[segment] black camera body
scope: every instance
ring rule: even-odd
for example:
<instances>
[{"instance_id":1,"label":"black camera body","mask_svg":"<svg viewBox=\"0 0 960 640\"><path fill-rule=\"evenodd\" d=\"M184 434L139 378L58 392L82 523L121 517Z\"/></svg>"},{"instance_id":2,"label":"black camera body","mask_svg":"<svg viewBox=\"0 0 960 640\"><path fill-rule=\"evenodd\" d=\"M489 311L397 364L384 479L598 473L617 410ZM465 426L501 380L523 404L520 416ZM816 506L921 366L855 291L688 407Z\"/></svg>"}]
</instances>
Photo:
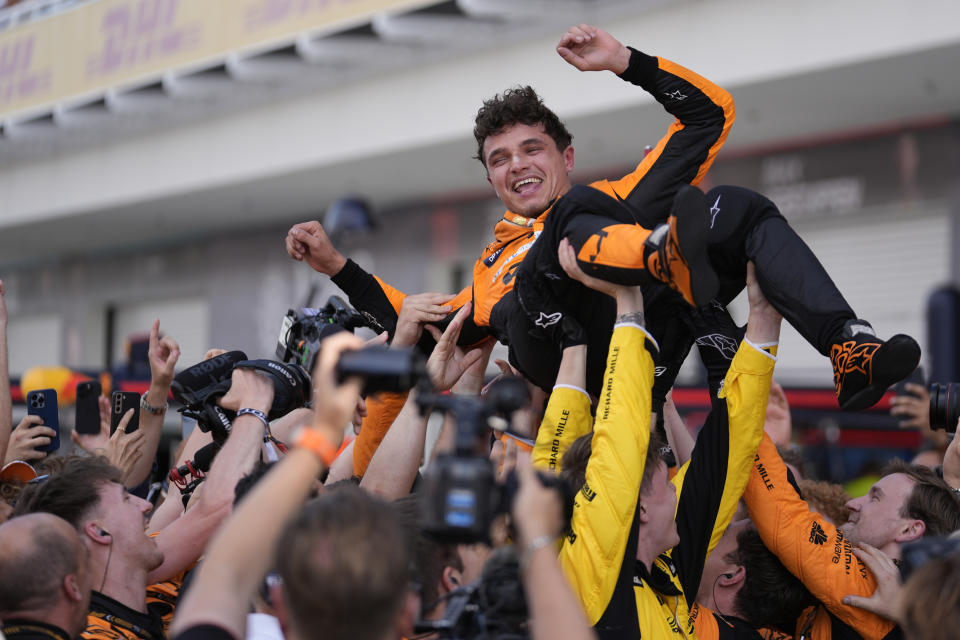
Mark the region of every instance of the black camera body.
<instances>
[{"instance_id":1,"label":"black camera body","mask_svg":"<svg viewBox=\"0 0 960 640\"><path fill-rule=\"evenodd\" d=\"M364 380L363 395L380 392L402 392L411 389L422 380L428 380L425 359L421 353L413 348L389 348L385 345L375 345L342 354L337 365L337 375L339 383L351 376L359 376Z\"/></svg>"},{"instance_id":2,"label":"black camera body","mask_svg":"<svg viewBox=\"0 0 960 640\"><path fill-rule=\"evenodd\" d=\"M183 415L196 420L198 428L212 434L214 441L221 443L228 437L233 421L236 417L235 412L220 407L217 402L230 390L234 367L254 369L263 373L274 383L274 399L267 418L273 420L309 403L311 388L310 375L297 364L283 363L267 360L248 360L243 351L232 351L201 362L176 375L171 386L174 399L184 405L180 410Z\"/></svg>"},{"instance_id":3,"label":"black camera body","mask_svg":"<svg viewBox=\"0 0 960 640\"><path fill-rule=\"evenodd\" d=\"M493 418L506 416L530 402L525 384L519 378L506 378L493 385L485 399L480 397L430 394L421 392L417 400L423 410L430 406L454 413L457 423L455 451L438 457L425 474L421 501L421 529L428 535L445 543L466 544L489 541L491 523L500 514L509 512L519 486L515 474L509 474L504 485L497 485L494 467L487 456L486 428ZM572 515L573 493L565 482L557 476L539 473L542 484L558 491L563 500L567 519Z\"/></svg>"},{"instance_id":4,"label":"black camera body","mask_svg":"<svg viewBox=\"0 0 960 640\"><path fill-rule=\"evenodd\" d=\"M929 388L930 394L929 416L931 429L938 430L944 430L951 433L955 432L960 414L960 383L932 383Z\"/></svg>"},{"instance_id":5,"label":"black camera body","mask_svg":"<svg viewBox=\"0 0 960 640\"><path fill-rule=\"evenodd\" d=\"M308 371L313 371L321 342L324 338L342 330L352 331L359 327L368 327L379 333L385 330L372 315L354 310L339 296L331 296L322 308L301 308L299 312L292 309L288 310L282 321L276 352L277 358L286 363L296 363Z\"/></svg>"}]
</instances>

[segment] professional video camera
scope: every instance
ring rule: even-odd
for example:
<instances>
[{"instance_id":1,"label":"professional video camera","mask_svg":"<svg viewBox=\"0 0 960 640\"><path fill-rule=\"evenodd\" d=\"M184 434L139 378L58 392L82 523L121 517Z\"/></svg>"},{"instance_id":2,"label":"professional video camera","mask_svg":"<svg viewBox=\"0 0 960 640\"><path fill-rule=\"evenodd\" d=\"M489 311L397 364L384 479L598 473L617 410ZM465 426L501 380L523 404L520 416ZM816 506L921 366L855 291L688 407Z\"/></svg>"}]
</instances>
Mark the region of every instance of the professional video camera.
<instances>
[{"instance_id":1,"label":"professional video camera","mask_svg":"<svg viewBox=\"0 0 960 640\"><path fill-rule=\"evenodd\" d=\"M327 336L341 330L352 331L359 327L368 327L379 333L385 330L372 315L355 310L337 296L330 296L325 306L319 309L313 308L303 308L298 312L291 308L283 318L277 346L276 355L282 362L298 364L309 372L313 370L320 343Z\"/></svg>"},{"instance_id":2,"label":"professional video camera","mask_svg":"<svg viewBox=\"0 0 960 640\"><path fill-rule=\"evenodd\" d=\"M432 406L453 413L456 419L455 449L453 453L440 455L425 475L421 504L421 527L427 535L447 543L462 543L489 542L490 527L497 514L508 513L518 488L517 478L511 474L504 485L497 485L492 464L486 455L489 443L486 439L487 427L505 430L509 424L509 415L530 402L526 385L518 378L504 378L491 387L486 398L437 394L422 392L417 397L421 409ZM566 520L572 516L573 494L568 485L556 476L540 473L543 484L558 491L564 502Z\"/></svg>"},{"instance_id":3,"label":"professional video camera","mask_svg":"<svg viewBox=\"0 0 960 640\"><path fill-rule=\"evenodd\" d=\"M951 433L955 432L960 414L960 383L932 383L929 388L930 394L929 416L931 429L938 430L945 430Z\"/></svg>"},{"instance_id":4,"label":"professional video camera","mask_svg":"<svg viewBox=\"0 0 960 640\"><path fill-rule=\"evenodd\" d=\"M231 351L201 362L176 375L171 387L174 398L184 405L180 410L183 415L195 419L199 428L212 434L215 441L222 443L229 434L236 413L219 407L218 402L230 389L233 369L237 367L254 369L266 375L274 384L274 399L267 418L273 420L307 404L311 394L311 383L309 374L297 365L265 360L249 360L243 351Z\"/></svg>"},{"instance_id":5,"label":"professional video camera","mask_svg":"<svg viewBox=\"0 0 960 640\"><path fill-rule=\"evenodd\" d=\"M446 601L443 618L436 620L421 620L416 623L415 634L436 633L439 640L522 640L530 637L527 625L529 614L519 572L519 563L515 550L510 546L495 551L484 565L482 576L476 583L459 588L445 595L442 599Z\"/></svg>"}]
</instances>

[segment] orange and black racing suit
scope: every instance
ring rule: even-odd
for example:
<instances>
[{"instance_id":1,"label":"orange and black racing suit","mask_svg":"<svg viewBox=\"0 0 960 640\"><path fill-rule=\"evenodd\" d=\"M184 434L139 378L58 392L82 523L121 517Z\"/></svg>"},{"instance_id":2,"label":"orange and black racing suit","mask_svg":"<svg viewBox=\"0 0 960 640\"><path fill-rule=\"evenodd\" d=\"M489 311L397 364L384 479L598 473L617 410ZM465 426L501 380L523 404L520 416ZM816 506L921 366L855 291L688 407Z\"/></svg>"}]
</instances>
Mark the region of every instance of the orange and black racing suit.
<instances>
[{"instance_id":1,"label":"orange and black racing suit","mask_svg":"<svg viewBox=\"0 0 960 640\"><path fill-rule=\"evenodd\" d=\"M590 184L591 190L614 202L620 197L634 210L644 212L644 223L649 227L666 219L672 198L682 184L698 184L712 163L734 120L733 100L729 93L707 80L672 62L632 50L629 67L620 77L647 90L676 119L656 146L631 173L615 181L601 180ZM466 302L473 302L472 315L461 332L461 344L474 344L492 334L511 348L511 361L529 378L545 389L553 386L560 357L560 346L545 340L525 343L534 323L528 320L513 294L516 272L528 251L542 232L548 216L568 198L564 195L548 210L535 219L528 219L508 211L495 228L495 240L486 247L473 267L473 282L453 299L451 316ZM348 296L355 307L373 315L392 333L405 294L348 260L346 266L332 279ZM587 331L591 345L588 378L592 392L598 391L614 313L609 298L603 295L597 315L604 317L597 331ZM633 221L628 231L642 240L649 232ZM622 227L617 234L627 240ZM528 352L535 352L537 357L527 357ZM663 286L667 294L676 296Z\"/></svg>"},{"instance_id":2,"label":"orange and black racing suit","mask_svg":"<svg viewBox=\"0 0 960 640\"><path fill-rule=\"evenodd\" d=\"M897 637L898 630L892 622L863 609L843 604L842 598L850 594L870 597L878 585L873 574L853 553L853 547L840 530L818 513L812 511L789 482L787 468L769 437L764 434L744 496L752 520L764 543L822 604L806 610L798 622L795 637L810 640L861 638L869 640Z\"/></svg>"},{"instance_id":3,"label":"orange and black racing suit","mask_svg":"<svg viewBox=\"0 0 960 640\"><path fill-rule=\"evenodd\" d=\"M163 614L148 607L147 613L137 612L114 599L94 590L91 595L90 611L87 617L87 626L80 634L81 640L164 640L166 636Z\"/></svg>"}]
</instances>

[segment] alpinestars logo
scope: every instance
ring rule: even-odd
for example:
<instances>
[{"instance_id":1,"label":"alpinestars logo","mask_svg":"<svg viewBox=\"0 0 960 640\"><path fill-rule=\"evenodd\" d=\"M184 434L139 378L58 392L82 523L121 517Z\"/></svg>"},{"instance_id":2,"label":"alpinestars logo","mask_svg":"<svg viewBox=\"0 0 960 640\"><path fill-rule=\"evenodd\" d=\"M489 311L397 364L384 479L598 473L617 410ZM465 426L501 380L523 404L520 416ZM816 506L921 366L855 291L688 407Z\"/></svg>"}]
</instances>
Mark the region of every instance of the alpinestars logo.
<instances>
[{"instance_id":1,"label":"alpinestars logo","mask_svg":"<svg viewBox=\"0 0 960 640\"><path fill-rule=\"evenodd\" d=\"M665 94L668 98L679 101L685 100L688 96L684 94L679 90L674 90L676 91L670 92Z\"/></svg>"},{"instance_id":2,"label":"alpinestars logo","mask_svg":"<svg viewBox=\"0 0 960 640\"><path fill-rule=\"evenodd\" d=\"M539 317L535 321L535 325L544 328L555 324L560 321L562 317L562 313L558 312L547 314L540 312Z\"/></svg>"},{"instance_id":3,"label":"alpinestars logo","mask_svg":"<svg viewBox=\"0 0 960 640\"><path fill-rule=\"evenodd\" d=\"M719 203L721 196L722 195L718 195L717 199L711 208L710 207L711 219L710 228L712 229L714 227L714 223L717 216L720 212Z\"/></svg>"},{"instance_id":4,"label":"alpinestars logo","mask_svg":"<svg viewBox=\"0 0 960 640\"><path fill-rule=\"evenodd\" d=\"M738 343L733 339L723 334L710 334L697 338L696 343L698 346L711 347L716 348L725 359L732 360L736 353L738 348Z\"/></svg>"},{"instance_id":5,"label":"alpinestars logo","mask_svg":"<svg viewBox=\"0 0 960 640\"><path fill-rule=\"evenodd\" d=\"M818 522L814 521L812 527L809 539L809 542L816 545L821 546L827 541L828 536L819 524Z\"/></svg>"}]
</instances>

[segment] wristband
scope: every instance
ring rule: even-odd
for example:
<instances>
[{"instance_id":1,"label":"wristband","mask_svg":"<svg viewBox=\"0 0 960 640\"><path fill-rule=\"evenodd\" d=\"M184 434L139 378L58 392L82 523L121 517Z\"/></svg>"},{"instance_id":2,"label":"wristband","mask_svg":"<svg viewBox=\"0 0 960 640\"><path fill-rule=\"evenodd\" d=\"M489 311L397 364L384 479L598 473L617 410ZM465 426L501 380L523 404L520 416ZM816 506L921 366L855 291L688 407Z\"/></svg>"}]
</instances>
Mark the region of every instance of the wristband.
<instances>
[{"instance_id":1,"label":"wristband","mask_svg":"<svg viewBox=\"0 0 960 640\"><path fill-rule=\"evenodd\" d=\"M269 422L265 413L257 409L249 408L240 408L237 412L236 417L238 418L243 415L251 415L259 419L263 423L265 430L269 431Z\"/></svg>"},{"instance_id":2,"label":"wristband","mask_svg":"<svg viewBox=\"0 0 960 640\"><path fill-rule=\"evenodd\" d=\"M298 447L306 449L312 452L320 459L323 464L329 468L337 457L338 453L338 449L321 433L311 428L303 428L300 433L295 443Z\"/></svg>"},{"instance_id":3,"label":"wristband","mask_svg":"<svg viewBox=\"0 0 960 640\"><path fill-rule=\"evenodd\" d=\"M146 398L149 392L148 390L141 395L140 408L155 416L161 416L165 414L169 404L165 402L162 407L156 407L148 403Z\"/></svg>"},{"instance_id":4,"label":"wristband","mask_svg":"<svg viewBox=\"0 0 960 640\"><path fill-rule=\"evenodd\" d=\"M540 550L553 544L556 538L549 535L540 535L532 540L525 548L519 560L519 565L522 571L526 571L530 564L533 554Z\"/></svg>"}]
</instances>

